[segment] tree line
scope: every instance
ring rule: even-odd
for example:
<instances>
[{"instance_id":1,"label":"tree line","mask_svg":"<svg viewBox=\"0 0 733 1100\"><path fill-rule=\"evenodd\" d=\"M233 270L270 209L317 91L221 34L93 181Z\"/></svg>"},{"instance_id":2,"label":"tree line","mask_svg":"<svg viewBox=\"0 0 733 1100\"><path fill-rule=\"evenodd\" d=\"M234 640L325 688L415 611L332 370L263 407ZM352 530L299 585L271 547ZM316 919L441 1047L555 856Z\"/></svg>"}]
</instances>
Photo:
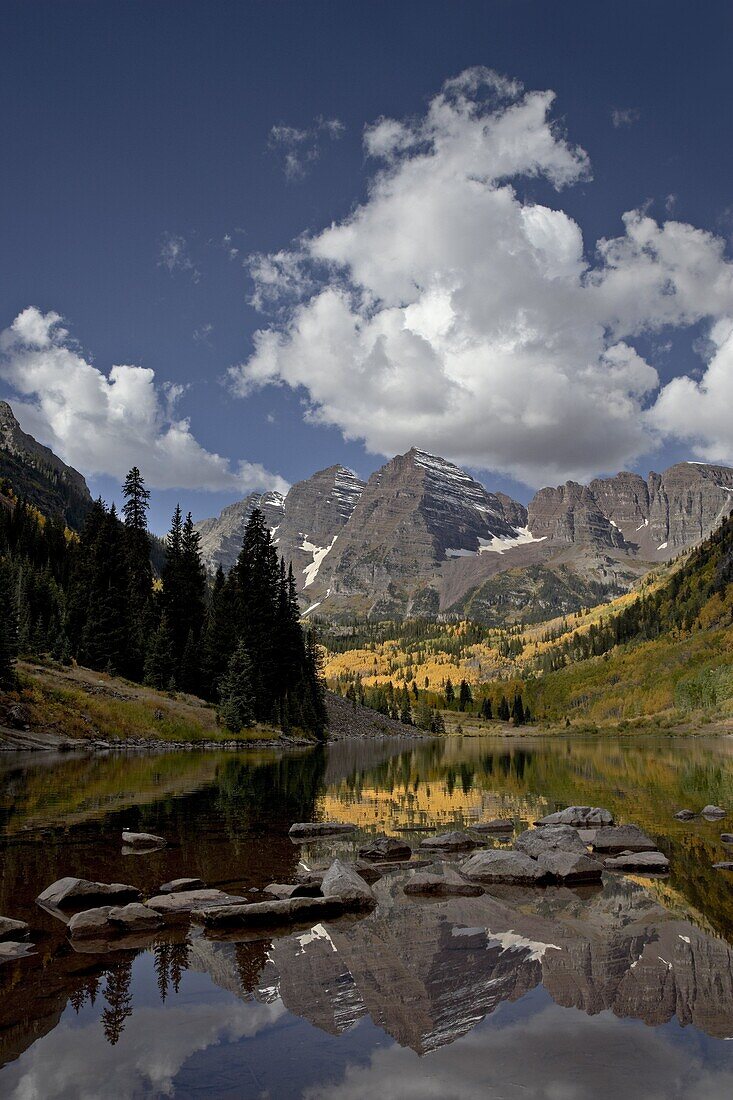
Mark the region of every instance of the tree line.
<instances>
[{"instance_id":1,"label":"tree line","mask_svg":"<svg viewBox=\"0 0 733 1100\"><path fill-rule=\"evenodd\" d=\"M314 632L302 630L293 570L279 557L261 511L251 513L237 562L226 577L221 569L210 580L202 562L199 537L190 513L184 517L177 505L167 537L159 577L154 574L147 520L150 496L139 470L133 467L124 482L122 515L98 499L88 512L78 536L66 529L61 519L44 517L32 505L0 487L0 687L13 684L15 656L49 656L65 663L72 661L164 690L189 692L217 704L222 722L233 732L260 722L311 731L322 738L327 724L319 650Z\"/></svg>"}]
</instances>

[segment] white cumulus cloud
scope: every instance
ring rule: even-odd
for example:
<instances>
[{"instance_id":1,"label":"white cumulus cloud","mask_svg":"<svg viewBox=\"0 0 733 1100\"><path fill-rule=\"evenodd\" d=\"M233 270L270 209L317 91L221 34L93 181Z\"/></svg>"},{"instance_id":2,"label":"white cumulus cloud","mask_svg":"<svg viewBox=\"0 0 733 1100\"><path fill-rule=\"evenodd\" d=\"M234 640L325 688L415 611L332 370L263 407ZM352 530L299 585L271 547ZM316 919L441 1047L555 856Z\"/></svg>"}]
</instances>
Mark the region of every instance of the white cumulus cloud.
<instances>
[{"instance_id":1,"label":"white cumulus cloud","mask_svg":"<svg viewBox=\"0 0 733 1100\"><path fill-rule=\"evenodd\" d=\"M258 464L242 462L234 469L226 458L203 448L193 435L188 418L176 418L176 405L186 388L178 384L156 384L154 370L133 365L114 365L106 375L89 362L64 328L59 314L28 307L0 335L0 376L21 398L11 402L24 427L58 453L66 462L89 474L106 474L120 478L136 463L152 487L250 491L256 488L287 489L287 483Z\"/></svg>"},{"instance_id":2,"label":"white cumulus cloud","mask_svg":"<svg viewBox=\"0 0 733 1100\"><path fill-rule=\"evenodd\" d=\"M381 118L365 130L365 151L375 164L366 199L350 215L318 232L302 235L292 248L250 258L256 307L274 310L274 323L255 333L253 354L229 374L239 395L269 384L285 384L306 393L306 417L313 423L337 426L348 440L363 440L370 451L387 456L416 445L479 468L503 471L534 485L565 477L586 477L626 465L656 447L666 432L688 438L669 412L662 416L675 391L663 390L658 411L650 411L660 386L656 371L632 345L637 336L666 328L733 316L732 270L719 237L676 221L660 225L641 211L626 213L621 237L600 242L591 263L579 225L558 205L561 189L591 179L588 155L569 141L552 117L553 92L524 90L519 84L479 67L448 81L420 117L404 120ZM710 382L706 375L699 387L698 446L718 446L719 432L701 414ZM544 201L529 197L536 180Z\"/></svg>"}]
</instances>

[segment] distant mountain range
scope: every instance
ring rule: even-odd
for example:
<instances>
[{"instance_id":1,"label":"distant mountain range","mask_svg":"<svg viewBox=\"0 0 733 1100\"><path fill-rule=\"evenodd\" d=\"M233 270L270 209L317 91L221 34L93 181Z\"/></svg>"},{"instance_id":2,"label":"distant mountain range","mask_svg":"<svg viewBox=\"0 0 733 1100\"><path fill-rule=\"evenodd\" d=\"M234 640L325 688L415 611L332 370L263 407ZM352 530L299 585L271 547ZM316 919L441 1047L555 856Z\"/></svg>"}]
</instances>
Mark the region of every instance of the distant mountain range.
<instances>
[{"instance_id":1,"label":"distant mountain range","mask_svg":"<svg viewBox=\"0 0 733 1100\"><path fill-rule=\"evenodd\" d=\"M207 566L230 568L235 562L245 524L254 507L262 507L281 554L295 566L305 613L335 620L352 618L463 617L498 624L518 617L538 621L607 599L628 589L643 573L702 541L733 509L733 468L688 461L646 478L627 471L583 485L574 482L538 491L527 507L504 494L491 492L454 463L413 448L377 470L365 484L343 466L332 466L293 486L285 498L275 493L253 494L198 525Z\"/></svg>"}]
</instances>

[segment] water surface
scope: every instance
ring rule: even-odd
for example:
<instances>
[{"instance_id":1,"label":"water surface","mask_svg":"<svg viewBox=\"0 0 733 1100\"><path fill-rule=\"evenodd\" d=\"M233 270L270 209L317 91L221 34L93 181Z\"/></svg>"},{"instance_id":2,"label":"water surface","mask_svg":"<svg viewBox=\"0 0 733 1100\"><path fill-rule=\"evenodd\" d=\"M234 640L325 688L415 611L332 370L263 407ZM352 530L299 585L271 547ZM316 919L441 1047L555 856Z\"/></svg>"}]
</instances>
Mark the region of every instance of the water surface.
<instances>
[{"instance_id":1,"label":"water surface","mask_svg":"<svg viewBox=\"0 0 733 1100\"><path fill-rule=\"evenodd\" d=\"M712 802L733 807L733 741L651 737L604 740L455 738L433 742L342 742L326 750L279 755L267 750L247 754L191 753L121 757L0 756L0 913L30 921L37 954L0 969L0 1095L15 1100L164 1097L373 1098L548 1099L688 1097L717 1100L733 1093L733 877L710 868L727 854L719 834L732 823L677 822L673 811ZM129 949L103 954L70 946L63 924L33 904L39 891L63 874L133 883L149 894L168 878L190 875L253 899L269 881L289 882L300 865L318 866L337 854L350 856L366 834L394 832L418 845L426 826L453 826L509 815L517 831L542 814L571 803L606 804L621 821L636 821L652 834L673 865L667 878L606 875L602 887L535 889L497 887L480 899L420 900L403 895L407 871L380 880L375 913L267 936L204 937L196 925L171 928ZM295 845L286 834L292 821L325 818L354 822L359 832L335 842ZM171 841L165 850L143 856L122 855L121 827L161 833Z\"/></svg>"}]
</instances>

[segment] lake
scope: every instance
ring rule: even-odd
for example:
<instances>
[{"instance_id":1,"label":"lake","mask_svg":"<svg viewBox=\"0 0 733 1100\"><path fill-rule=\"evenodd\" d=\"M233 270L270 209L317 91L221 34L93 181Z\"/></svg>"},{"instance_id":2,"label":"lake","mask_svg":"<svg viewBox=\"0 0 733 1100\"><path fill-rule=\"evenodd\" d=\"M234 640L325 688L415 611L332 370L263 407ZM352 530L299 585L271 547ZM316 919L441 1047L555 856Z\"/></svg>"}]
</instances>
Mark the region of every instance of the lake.
<instances>
[{"instance_id":1,"label":"lake","mask_svg":"<svg viewBox=\"0 0 733 1100\"><path fill-rule=\"evenodd\" d=\"M137 1100L141 1098L232 1098L520 1100L729 1099L733 1090L733 876L710 865L728 856L719 834L733 822L677 821L674 811L714 803L733 809L733 740L646 736L614 739L524 736L423 741L344 741L317 751L74 756L0 755L0 914L29 921L36 954L0 966L0 1095L6 1100ZM509 815L519 832L538 817L570 804L600 804L648 831L672 863L667 877L606 874L601 886L536 888L492 887L479 898L419 899L402 893L409 871L389 874L377 882L378 909L362 919L351 917L271 935L204 936L198 925L178 924L128 949L100 954L69 942L63 923L34 904L39 891L63 875L132 883L150 895L168 879L189 875L255 900L268 882L290 882L300 866L317 867L336 855L350 857L366 836L383 831L419 844L429 826L460 826ZM286 835L293 821L332 819L357 824L357 834L297 845ZM152 855L123 855L120 834L123 827L164 835L170 844Z\"/></svg>"}]
</instances>

